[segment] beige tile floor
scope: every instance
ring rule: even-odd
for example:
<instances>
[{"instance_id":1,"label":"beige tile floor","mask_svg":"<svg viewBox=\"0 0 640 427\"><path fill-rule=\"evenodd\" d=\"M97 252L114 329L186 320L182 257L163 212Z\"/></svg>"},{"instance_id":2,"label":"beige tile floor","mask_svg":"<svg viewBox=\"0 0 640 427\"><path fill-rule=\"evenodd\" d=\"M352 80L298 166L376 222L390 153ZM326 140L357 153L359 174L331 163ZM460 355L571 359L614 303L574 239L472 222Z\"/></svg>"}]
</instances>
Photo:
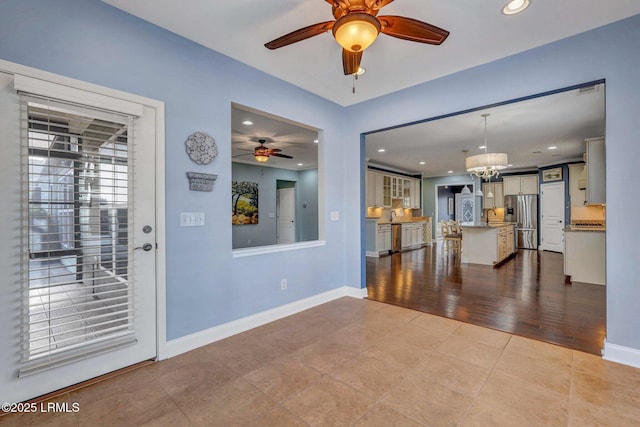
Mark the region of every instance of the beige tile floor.
<instances>
[{"instance_id":1,"label":"beige tile floor","mask_svg":"<svg viewBox=\"0 0 640 427\"><path fill-rule=\"evenodd\" d=\"M57 397L57 401L79 403L79 413L12 415L0 418L2 425L99 426L139 425L156 426L453 426L640 426L640 370L606 361L592 355L452 320L372 301L343 298L162 362L150 365Z\"/></svg>"}]
</instances>

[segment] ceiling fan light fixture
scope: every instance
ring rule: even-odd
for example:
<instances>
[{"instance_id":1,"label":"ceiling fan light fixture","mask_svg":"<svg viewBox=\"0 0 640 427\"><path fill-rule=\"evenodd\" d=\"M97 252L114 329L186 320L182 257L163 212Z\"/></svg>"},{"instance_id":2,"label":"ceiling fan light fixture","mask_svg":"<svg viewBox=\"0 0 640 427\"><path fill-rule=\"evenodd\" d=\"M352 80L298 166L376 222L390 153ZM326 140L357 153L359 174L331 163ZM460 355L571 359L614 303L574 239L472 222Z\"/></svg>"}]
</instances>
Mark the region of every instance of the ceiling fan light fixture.
<instances>
[{"instance_id":1,"label":"ceiling fan light fixture","mask_svg":"<svg viewBox=\"0 0 640 427\"><path fill-rule=\"evenodd\" d=\"M265 163L268 161L269 157L268 155L260 154L257 153L253 155L256 160L257 161L261 163Z\"/></svg>"},{"instance_id":2,"label":"ceiling fan light fixture","mask_svg":"<svg viewBox=\"0 0 640 427\"><path fill-rule=\"evenodd\" d=\"M333 27L333 34L337 42L345 49L352 52L359 52L363 51L371 45L376 39L380 31L381 27L378 19L373 16L366 13L350 13L338 19Z\"/></svg>"},{"instance_id":3,"label":"ceiling fan light fixture","mask_svg":"<svg viewBox=\"0 0 640 427\"><path fill-rule=\"evenodd\" d=\"M512 15L517 14L523 11L530 6L530 0L511 0L502 8L502 13L506 15Z\"/></svg>"}]
</instances>

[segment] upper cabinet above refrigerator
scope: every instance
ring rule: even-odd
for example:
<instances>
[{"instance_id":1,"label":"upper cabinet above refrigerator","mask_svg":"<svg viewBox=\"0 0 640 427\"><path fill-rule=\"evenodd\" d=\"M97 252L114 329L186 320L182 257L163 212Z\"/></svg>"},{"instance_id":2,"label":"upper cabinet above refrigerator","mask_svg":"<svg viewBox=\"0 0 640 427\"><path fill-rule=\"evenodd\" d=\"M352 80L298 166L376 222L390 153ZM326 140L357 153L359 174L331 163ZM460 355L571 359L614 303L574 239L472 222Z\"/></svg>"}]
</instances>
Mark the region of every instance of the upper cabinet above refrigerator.
<instances>
[{"instance_id":1,"label":"upper cabinet above refrigerator","mask_svg":"<svg viewBox=\"0 0 640 427\"><path fill-rule=\"evenodd\" d=\"M533 175L528 175L506 176L503 178L504 190L504 195L538 194L538 174Z\"/></svg>"}]
</instances>

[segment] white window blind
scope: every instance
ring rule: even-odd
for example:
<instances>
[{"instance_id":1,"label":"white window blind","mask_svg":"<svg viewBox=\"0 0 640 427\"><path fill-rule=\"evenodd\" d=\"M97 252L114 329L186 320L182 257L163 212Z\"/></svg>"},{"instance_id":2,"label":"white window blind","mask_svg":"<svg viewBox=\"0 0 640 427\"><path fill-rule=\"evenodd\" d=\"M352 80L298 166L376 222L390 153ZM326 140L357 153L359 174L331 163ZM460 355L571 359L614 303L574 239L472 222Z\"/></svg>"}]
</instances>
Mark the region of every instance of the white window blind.
<instances>
[{"instance_id":1,"label":"white window blind","mask_svg":"<svg viewBox=\"0 0 640 427\"><path fill-rule=\"evenodd\" d=\"M133 117L126 115L21 93L23 157L23 198L25 202L24 226L23 313L20 375L26 375L135 343L135 294L131 279L133 257L129 237L132 220L132 203L130 185L132 151L130 147Z\"/></svg>"}]
</instances>

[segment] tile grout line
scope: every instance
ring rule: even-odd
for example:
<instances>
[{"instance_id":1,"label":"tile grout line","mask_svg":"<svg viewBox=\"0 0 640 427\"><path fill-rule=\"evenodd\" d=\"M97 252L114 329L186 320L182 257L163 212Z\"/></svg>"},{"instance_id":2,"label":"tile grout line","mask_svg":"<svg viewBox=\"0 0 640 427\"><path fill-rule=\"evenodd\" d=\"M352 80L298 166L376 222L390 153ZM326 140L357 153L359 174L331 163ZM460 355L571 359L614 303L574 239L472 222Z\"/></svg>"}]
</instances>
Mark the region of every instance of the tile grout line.
<instances>
[{"instance_id":1,"label":"tile grout line","mask_svg":"<svg viewBox=\"0 0 640 427\"><path fill-rule=\"evenodd\" d=\"M572 413L571 406L574 396L574 377L576 366L575 368L576 363L575 352L577 350L572 350L572 363L570 381L570 386L568 403L567 414L567 425L570 426L572 425L571 420L572 422Z\"/></svg>"},{"instance_id":2,"label":"tile grout line","mask_svg":"<svg viewBox=\"0 0 640 427\"><path fill-rule=\"evenodd\" d=\"M513 337L513 334L510 334L509 340L505 344L500 353L500 354L494 363L489 372L475 396L473 397L472 401L461 420L460 424L464 423L468 417L471 411L475 406L476 402L478 398L481 394L489 379L492 376L499 361L502 357L505 352L508 345Z\"/></svg>"}]
</instances>

